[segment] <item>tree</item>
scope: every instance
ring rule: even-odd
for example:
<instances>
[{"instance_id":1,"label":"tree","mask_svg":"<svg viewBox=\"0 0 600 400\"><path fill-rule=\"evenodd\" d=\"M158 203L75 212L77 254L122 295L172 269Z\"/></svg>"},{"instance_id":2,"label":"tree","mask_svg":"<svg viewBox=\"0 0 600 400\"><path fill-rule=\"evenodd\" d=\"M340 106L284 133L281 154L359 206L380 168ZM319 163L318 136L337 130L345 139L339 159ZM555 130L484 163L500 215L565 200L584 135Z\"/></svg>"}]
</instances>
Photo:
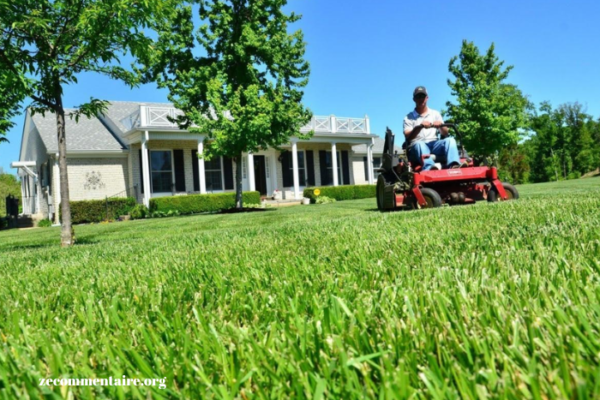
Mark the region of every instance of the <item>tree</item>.
<instances>
[{"instance_id":1,"label":"tree","mask_svg":"<svg viewBox=\"0 0 600 400\"><path fill-rule=\"evenodd\" d=\"M460 54L450 59L449 70L456 80L448 80L452 95L456 97L457 103L446 102L448 108L445 112L449 119L459 124L465 147L475 155L483 157L495 155L502 149L512 144L516 144L521 136L521 129L527 125L527 111L530 106L528 101L515 85L504 83L512 67L511 65L503 69L504 62L500 61L494 52L494 45L492 44L485 55L481 55L478 48L471 42L463 41Z\"/></svg>"},{"instance_id":2,"label":"tree","mask_svg":"<svg viewBox=\"0 0 600 400\"><path fill-rule=\"evenodd\" d=\"M22 83L17 76L8 70L0 69L0 143L5 142L9 140L2 136L6 135L7 131L14 126L14 122L12 120L19 112L23 96Z\"/></svg>"},{"instance_id":3,"label":"tree","mask_svg":"<svg viewBox=\"0 0 600 400\"><path fill-rule=\"evenodd\" d=\"M93 98L71 115L65 116L63 101L63 86L77 82L77 74L86 71L98 72L134 85L139 81L136 74L117 65L120 56L128 52L135 58L145 58L152 41L142 32L169 4L159 0L0 0L0 70L3 76L10 75L9 83L0 83L0 93L8 92L14 97L0 108L0 117L10 116L18 103L26 98L32 99L30 110L34 112L53 112L56 116L59 159L62 228L60 241L63 246L72 245L74 236L71 221L66 155L65 117L78 118L82 116L90 117L104 111L107 103ZM10 87L11 82L17 82L18 86Z\"/></svg>"},{"instance_id":4,"label":"tree","mask_svg":"<svg viewBox=\"0 0 600 400\"><path fill-rule=\"evenodd\" d=\"M194 32L191 7L180 7L173 13L171 21L160 35L159 52L151 69L159 78L160 85L169 89L169 99L185 114L177 120L181 127L195 133L206 134L210 141L203 156L207 159L217 156L228 156L236 162L236 207L242 208L242 153L253 152L288 143L291 136L298 136L302 126L309 122L312 113L302 105L303 87L308 83L309 65L304 59L305 45L302 32L288 33L288 25L301 19L296 13L286 14L282 10L288 0L200 0L199 18L207 23ZM195 54L196 39L206 53Z\"/></svg>"}]
</instances>

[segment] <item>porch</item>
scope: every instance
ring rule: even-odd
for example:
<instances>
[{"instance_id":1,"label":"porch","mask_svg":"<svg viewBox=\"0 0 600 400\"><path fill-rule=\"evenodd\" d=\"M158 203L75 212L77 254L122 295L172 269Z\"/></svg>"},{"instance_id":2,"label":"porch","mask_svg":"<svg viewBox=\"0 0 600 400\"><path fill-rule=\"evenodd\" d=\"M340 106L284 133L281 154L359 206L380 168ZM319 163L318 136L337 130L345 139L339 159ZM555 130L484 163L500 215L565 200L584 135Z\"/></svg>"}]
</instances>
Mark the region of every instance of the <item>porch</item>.
<instances>
[{"instance_id":1,"label":"porch","mask_svg":"<svg viewBox=\"0 0 600 400\"><path fill-rule=\"evenodd\" d=\"M219 157L209 160L197 157L203 153L206 135L193 134L181 129L170 120L181 113L172 107L142 106L120 122L130 130L124 136L130 147L129 167L131 184L138 184L141 189L144 204L148 207L151 197L198 193L216 193L234 190L234 173L237 164L229 158ZM308 141L294 136L288 145L282 147L282 151L271 149L242 155L242 186L244 191L259 191L264 197L271 196L276 190L282 192L285 199L301 199L303 189L308 186L345 185L354 183L351 160L352 146L366 143L368 151L367 162L371 165L373 161L372 150L375 135L370 134L369 118L342 118L331 115L326 117L316 116L300 131L304 133L314 130L314 134ZM368 183L374 184L373 169L368 168Z\"/></svg>"}]
</instances>

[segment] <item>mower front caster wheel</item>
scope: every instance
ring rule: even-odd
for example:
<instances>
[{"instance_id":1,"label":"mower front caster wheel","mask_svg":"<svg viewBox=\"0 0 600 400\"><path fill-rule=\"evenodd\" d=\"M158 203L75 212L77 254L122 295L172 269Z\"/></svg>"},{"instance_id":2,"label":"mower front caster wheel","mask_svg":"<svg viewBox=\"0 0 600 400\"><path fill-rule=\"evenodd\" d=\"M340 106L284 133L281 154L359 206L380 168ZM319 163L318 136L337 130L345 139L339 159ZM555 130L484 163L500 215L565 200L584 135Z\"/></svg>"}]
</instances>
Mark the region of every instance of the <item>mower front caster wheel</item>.
<instances>
[{"instance_id":1,"label":"mower front caster wheel","mask_svg":"<svg viewBox=\"0 0 600 400\"><path fill-rule=\"evenodd\" d=\"M512 185L503 181L502 184L507 196L507 200L516 200L519 198L519 194L516 188ZM496 202L501 198L496 188L492 184L492 188L489 191L487 197L488 202Z\"/></svg>"},{"instance_id":2,"label":"mower front caster wheel","mask_svg":"<svg viewBox=\"0 0 600 400\"><path fill-rule=\"evenodd\" d=\"M436 208L442 206L442 200L439 194L434 189L428 188L420 188L421 193L426 201L426 205L419 207L421 208ZM412 204L412 208L415 209L419 208L418 202L416 198L415 198Z\"/></svg>"}]
</instances>

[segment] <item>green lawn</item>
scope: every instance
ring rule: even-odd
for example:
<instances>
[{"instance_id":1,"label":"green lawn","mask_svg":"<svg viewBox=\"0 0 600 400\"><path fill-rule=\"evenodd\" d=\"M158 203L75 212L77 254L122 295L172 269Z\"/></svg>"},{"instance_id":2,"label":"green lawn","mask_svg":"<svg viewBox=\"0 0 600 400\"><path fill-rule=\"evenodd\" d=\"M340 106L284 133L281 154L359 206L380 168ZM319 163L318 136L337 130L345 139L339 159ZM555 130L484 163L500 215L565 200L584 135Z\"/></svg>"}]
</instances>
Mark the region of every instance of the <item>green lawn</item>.
<instances>
[{"instance_id":1,"label":"green lawn","mask_svg":"<svg viewBox=\"0 0 600 400\"><path fill-rule=\"evenodd\" d=\"M240 215L208 215L82 226L76 226L77 246L64 250L59 247L59 228L0 231L0 399L42 398L154 398L273 398L349 399L354 398L531 398L535 399L600 398L600 178L520 187L520 201L394 213L377 213L374 199L285 208ZM130 387L38 387L40 378L131 377L135 378L166 378L167 389Z\"/></svg>"}]
</instances>

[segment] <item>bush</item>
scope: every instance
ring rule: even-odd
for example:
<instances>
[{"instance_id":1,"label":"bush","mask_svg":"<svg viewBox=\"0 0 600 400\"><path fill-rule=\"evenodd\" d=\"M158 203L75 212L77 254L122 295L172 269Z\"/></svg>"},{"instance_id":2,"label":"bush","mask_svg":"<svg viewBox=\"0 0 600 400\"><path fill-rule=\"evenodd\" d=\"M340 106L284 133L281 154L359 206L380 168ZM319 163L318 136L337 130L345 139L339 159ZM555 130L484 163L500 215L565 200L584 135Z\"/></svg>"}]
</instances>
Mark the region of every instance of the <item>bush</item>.
<instances>
[{"instance_id":1,"label":"bush","mask_svg":"<svg viewBox=\"0 0 600 400\"><path fill-rule=\"evenodd\" d=\"M311 199L311 203L315 203L317 198L323 196L331 198L339 201L344 200L362 199L367 198L372 198L376 196L376 189L375 185L347 185L343 186L331 187L333 186L306 188L303 193L303 196ZM313 193L318 189L320 192L318 196Z\"/></svg>"},{"instance_id":2,"label":"bush","mask_svg":"<svg viewBox=\"0 0 600 400\"><path fill-rule=\"evenodd\" d=\"M108 200L108 207L107 204L107 200L70 201L72 223L75 224L84 223L99 222L107 220L113 220L117 218L121 215L129 214L130 212L137 204L135 198L127 197L129 198L114 198Z\"/></svg>"},{"instance_id":3,"label":"bush","mask_svg":"<svg viewBox=\"0 0 600 400\"><path fill-rule=\"evenodd\" d=\"M48 219L42 219L44 220L40 220L37 224L37 227L41 228L45 228L50 227L52 226L52 222Z\"/></svg>"},{"instance_id":4,"label":"bush","mask_svg":"<svg viewBox=\"0 0 600 400\"><path fill-rule=\"evenodd\" d=\"M133 220L146 218L146 217L149 213L149 212L148 208L144 205L142 204L138 204L133 207L129 213L130 216Z\"/></svg>"},{"instance_id":5,"label":"bush","mask_svg":"<svg viewBox=\"0 0 600 400\"><path fill-rule=\"evenodd\" d=\"M164 197L156 198L150 200L150 213L158 211L166 213L169 211L177 211L181 214L189 214L209 212L215 212L226 209L230 209L235 207L235 193L221 193L217 194L208 194ZM243 203L248 205L251 204L260 204L260 192L243 192Z\"/></svg>"},{"instance_id":6,"label":"bush","mask_svg":"<svg viewBox=\"0 0 600 400\"><path fill-rule=\"evenodd\" d=\"M326 204L336 202L336 199L325 196L320 196L316 198L316 204Z\"/></svg>"}]
</instances>

